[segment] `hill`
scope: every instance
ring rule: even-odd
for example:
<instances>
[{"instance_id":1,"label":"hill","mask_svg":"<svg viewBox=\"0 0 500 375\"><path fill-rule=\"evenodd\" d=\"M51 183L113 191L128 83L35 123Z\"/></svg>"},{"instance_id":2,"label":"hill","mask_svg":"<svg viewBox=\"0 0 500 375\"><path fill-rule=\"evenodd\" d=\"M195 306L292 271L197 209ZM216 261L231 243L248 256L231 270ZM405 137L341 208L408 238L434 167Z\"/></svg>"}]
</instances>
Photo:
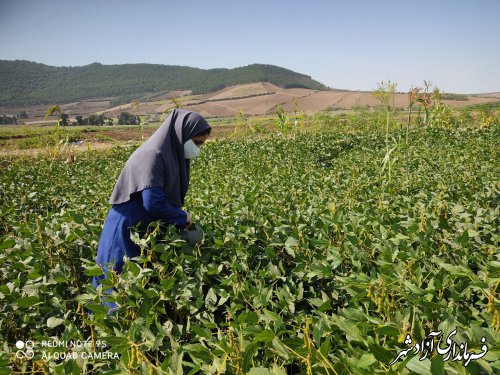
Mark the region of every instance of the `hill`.
<instances>
[{"instance_id":1,"label":"hill","mask_svg":"<svg viewBox=\"0 0 500 375\"><path fill-rule=\"evenodd\" d=\"M256 64L230 69L211 69L207 70L183 66L147 64L104 65L97 63L79 67L55 67L33 62L18 60L0 60L0 80L2 87L0 94L0 106L9 106L66 103L96 98L110 98L116 104L134 100L144 100L153 98L174 90L191 90L193 94L202 94L217 91L230 86L259 82L268 82L282 88L305 88L317 90L326 90L326 86L314 80L309 76L273 65Z\"/></svg>"}]
</instances>

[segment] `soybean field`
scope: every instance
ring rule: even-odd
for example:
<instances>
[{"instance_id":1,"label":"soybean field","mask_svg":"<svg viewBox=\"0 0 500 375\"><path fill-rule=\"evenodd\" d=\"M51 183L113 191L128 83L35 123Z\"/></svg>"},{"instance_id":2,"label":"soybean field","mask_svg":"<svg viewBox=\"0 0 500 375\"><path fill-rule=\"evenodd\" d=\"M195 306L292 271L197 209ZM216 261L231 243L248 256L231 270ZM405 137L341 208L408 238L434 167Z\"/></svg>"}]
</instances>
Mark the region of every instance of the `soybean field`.
<instances>
[{"instance_id":1,"label":"soybean field","mask_svg":"<svg viewBox=\"0 0 500 375\"><path fill-rule=\"evenodd\" d=\"M420 126L409 130L336 132L325 129L314 132L208 141L191 165L191 179L185 207L205 230L203 245L193 248L180 239L178 231L153 223L145 236L131 235L141 248L141 257L127 261L122 274L109 273L105 282L97 289L91 285L91 277L103 273L94 260L113 185L134 147L115 147L97 152L84 152L66 158L51 154L32 156L2 156L0 160L0 374L390 374L500 374L500 283L499 222L500 201L499 124L481 127L451 128ZM424 347L431 332L442 333L441 351L448 346L450 356ZM100 301L111 286L117 290L108 297L121 307L112 315Z\"/></svg>"}]
</instances>

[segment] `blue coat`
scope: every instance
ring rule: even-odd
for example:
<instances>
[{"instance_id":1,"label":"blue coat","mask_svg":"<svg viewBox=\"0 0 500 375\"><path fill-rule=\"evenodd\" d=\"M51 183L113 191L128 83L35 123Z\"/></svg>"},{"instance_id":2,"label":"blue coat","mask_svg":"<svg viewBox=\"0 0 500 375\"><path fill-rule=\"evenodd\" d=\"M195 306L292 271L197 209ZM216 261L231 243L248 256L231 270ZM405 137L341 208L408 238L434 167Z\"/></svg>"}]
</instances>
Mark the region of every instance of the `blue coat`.
<instances>
[{"instance_id":1,"label":"blue coat","mask_svg":"<svg viewBox=\"0 0 500 375\"><path fill-rule=\"evenodd\" d=\"M187 213L181 209L170 204L166 201L164 191L160 188L148 188L139 192L132 194L129 201L119 204L114 204L109 211L104 224L98 247L96 262L102 266L105 274L93 278L93 283L94 287L98 286L99 280L105 278L108 269L107 264L113 264L113 268L117 273L121 273L124 264L123 257L133 258L140 255L140 249L138 245L134 244L130 238L130 228L135 226L140 223L139 231L143 234L147 227L152 221L159 220L171 225L181 228L186 225ZM117 304L108 302L107 305L111 308L116 308ZM106 292L111 294L111 288Z\"/></svg>"}]
</instances>

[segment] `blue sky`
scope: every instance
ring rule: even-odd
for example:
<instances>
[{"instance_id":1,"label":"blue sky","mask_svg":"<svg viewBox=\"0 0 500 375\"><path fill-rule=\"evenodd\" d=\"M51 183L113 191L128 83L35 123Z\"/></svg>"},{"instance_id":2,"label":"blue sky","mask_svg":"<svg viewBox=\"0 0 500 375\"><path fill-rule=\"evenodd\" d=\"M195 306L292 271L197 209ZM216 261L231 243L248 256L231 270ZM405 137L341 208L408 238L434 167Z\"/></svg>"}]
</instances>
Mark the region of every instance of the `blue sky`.
<instances>
[{"instance_id":1,"label":"blue sky","mask_svg":"<svg viewBox=\"0 0 500 375\"><path fill-rule=\"evenodd\" d=\"M152 63L209 68L230 68L257 63L273 64L306 74L330 87L357 90L370 90L377 87L377 82L388 79L398 83L398 90L405 91L413 85L421 86L425 78L446 92L473 93L500 91L500 0L421 0L417 1L395 0L308 1L282 0L184 0L170 1L144 0L140 1L118 0L0 0L0 59L12 60L19 59L59 66L82 66L96 61L103 64Z\"/></svg>"}]
</instances>

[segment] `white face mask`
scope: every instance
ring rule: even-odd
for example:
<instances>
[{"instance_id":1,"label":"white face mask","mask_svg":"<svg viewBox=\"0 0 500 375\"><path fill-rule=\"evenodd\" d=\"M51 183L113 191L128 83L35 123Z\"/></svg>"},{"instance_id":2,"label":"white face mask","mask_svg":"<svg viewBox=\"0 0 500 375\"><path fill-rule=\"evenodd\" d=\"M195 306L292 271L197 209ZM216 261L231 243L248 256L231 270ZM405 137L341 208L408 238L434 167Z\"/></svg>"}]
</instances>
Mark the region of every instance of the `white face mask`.
<instances>
[{"instance_id":1,"label":"white face mask","mask_svg":"<svg viewBox=\"0 0 500 375\"><path fill-rule=\"evenodd\" d=\"M185 159L193 159L197 156L198 156L201 150L200 149L192 140L193 139L190 139L184 143L184 153Z\"/></svg>"}]
</instances>

